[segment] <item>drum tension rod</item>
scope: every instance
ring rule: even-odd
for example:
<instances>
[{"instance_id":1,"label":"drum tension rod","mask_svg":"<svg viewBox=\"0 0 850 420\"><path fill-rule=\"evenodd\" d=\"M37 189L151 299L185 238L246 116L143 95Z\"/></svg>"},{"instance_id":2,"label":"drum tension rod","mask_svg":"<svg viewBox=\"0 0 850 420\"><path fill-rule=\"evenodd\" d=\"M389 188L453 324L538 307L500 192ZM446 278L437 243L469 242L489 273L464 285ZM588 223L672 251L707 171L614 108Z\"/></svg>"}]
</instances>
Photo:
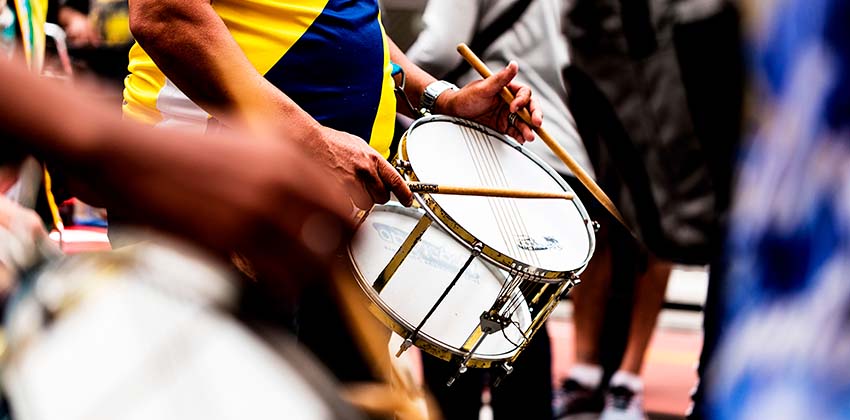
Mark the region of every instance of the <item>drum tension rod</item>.
<instances>
[{"instance_id":1,"label":"drum tension rod","mask_svg":"<svg viewBox=\"0 0 850 420\"><path fill-rule=\"evenodd\" d=\"M477 342L473 348L469 351L459 365L457 372L449 378L446 384L447 388L451 386L461 374L465 373L468 369L467 363L470 359L479 346L483 343L484 339L488 333L485 333L485 335L479 338Z\"/></svg>"},{"instance_id":2,"label":"drum tension rod","mask_svg":"<svg viewBox=\"0 0 850 420\"><path fill-rule=\"evenodd\" d=\"M514 368L507 362L501 364L502 369L503 367L504 373L498 375L495 380L494 379L493 386L494 388L499 386L502 380L513 372Z\"/></svg>"},{"instance_id":3,"label":"drum tension rod","mask_svg":"<svg viewBox=\"0 0 850 420\"><path fill-rule=\"evenodd\" d=\"M436 302L414 330L404 341L396 354L396 357L400 357L403 353L413 345L413 341L415 340L421 329L427 321L433 314L446 297L453 288L474 259L480 255L483 249L483 244L480 242L476 242L472 249L471 254L448 286Z\"/></svg>"}]
</instances>

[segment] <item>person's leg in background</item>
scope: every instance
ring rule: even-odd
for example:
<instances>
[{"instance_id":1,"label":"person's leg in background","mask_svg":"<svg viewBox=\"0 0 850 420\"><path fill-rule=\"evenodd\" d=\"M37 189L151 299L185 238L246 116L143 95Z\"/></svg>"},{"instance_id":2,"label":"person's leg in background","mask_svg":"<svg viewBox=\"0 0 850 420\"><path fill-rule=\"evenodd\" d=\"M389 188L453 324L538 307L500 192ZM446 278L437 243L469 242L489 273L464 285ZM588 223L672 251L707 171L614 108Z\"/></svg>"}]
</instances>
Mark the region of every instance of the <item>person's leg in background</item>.
<instances>
[{"instance_id":1,"label":"person's leg in background","mask_svg":"<svg viewBox=\"0 0 850 420\"><path fill-rule=\"evenodd\" d=\"M514 364L514 369L511 374L503 378L498 386L492 386L492 379L501 374L501 366L490 369L491 385L491 405L494 415L494 420L532 419L552 419L552 365L550 336L545 325L536 334Z\"/></svg>"},{"instance_id":2,"label":"person's leg in background","mask_svg":"<svg viewBox=\"0 0 850 420\"><path fill-rule=\"evenodd\" d=\"M425 384L440 408L444 420L477 420L482 406L482 392L488 370L471 368L465 373L459 376L451 386L447 386L447 381L456 373L458 368L456 363L451 363L422 352L422 365Z\"/></svg>"},{"instance_id":3,"label":"person's leg in background","mask_svg":"<svg viewBox=\"0 0 850 420\"><path fill-rule=\"evenodd\" d=\"M637 280L635 285L634 300L627 344L620 367L610 380L606 394L606 404L601 419L605 420L626 419L641 419L645 418L642 402L643 381L640 376L647 348L655 328L658 315L663 305L667 285L671 270L671 263L650 256L646 270Z\"/></svg>"},{"instance_id":4,"label":"person's leg in background","mask_svg":"<svg viewBox=\"0 0 850 420\"><path fill-rule=\"evenodd\" d=\"M611 279L611 254L607 239L607 227L602 227L597 234L597 243L595 253L587 268L581 275L582 282L571 290L570 295L573 306L572 318L574 333L574 362L567 377L563 383L556 409L556 418L579 418L588 414L598 414L603 408L601 388L604 370L600 358L600 339L605 318L606 304L610 293Z\"/></svg>"}]
</instances>

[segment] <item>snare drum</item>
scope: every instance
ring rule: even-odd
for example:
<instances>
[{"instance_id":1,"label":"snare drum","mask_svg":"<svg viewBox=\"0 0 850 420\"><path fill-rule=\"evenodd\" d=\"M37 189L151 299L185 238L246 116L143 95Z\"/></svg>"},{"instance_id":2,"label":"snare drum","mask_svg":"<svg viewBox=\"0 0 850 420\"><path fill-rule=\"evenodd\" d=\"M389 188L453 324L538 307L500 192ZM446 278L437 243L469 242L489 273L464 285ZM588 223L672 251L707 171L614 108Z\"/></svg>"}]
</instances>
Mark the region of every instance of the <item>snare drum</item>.
<instances>
[{"instance_id":1,"label":"snare drum","mask_svg":"<svg viewBox=\"0 0 850 420\"><path fill-rule=\"evenodd\" d=\"M439 358L458 361L460 374L468 367L489 367L499 363L509 373L511 365L560 300L577 281L593 253L595 241L593 224L579 199L517 199L420 193L415 195L420 209L406 209L396 205L376 206L363 220L349 248L349 254L356 277L373 304L373 311L386 324L405 339L399 354L412 344ZM417 120L403 137L396 166L407 180L437 184L516 189L564 193L573 191L552 168L510 138L473 122L447 116L431 116Z\"/></svg>"},{"instance_id":2,"label":"snare drum","mask_svg":"<svg viewBox=\"0 0 850 420\"><path fill-rule=\"evenodd\" d=\"M237 303L237 289L225 270L215 268L208 262L169 248L149 244L123 248L119 251L76 255L50 263L45 270L25 282L25 286L15 297L6 317L5 334L8 344L3 356L2 375L4 390L16 419L27 420L64 419L231 419L276 417L320 420L364 418L338 398L338 391L321 369L289 341L264 341L226 313Z\"/></svg>"}]
</instances>

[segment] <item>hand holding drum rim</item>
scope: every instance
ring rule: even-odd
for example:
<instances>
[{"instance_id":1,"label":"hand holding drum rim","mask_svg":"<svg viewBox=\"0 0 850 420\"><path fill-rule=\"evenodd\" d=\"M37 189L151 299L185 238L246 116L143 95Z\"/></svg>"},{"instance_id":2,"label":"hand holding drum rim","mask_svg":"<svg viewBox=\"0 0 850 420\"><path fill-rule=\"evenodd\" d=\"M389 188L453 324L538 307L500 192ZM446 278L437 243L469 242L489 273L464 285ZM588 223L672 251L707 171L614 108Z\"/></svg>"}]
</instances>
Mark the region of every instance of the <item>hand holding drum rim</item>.
<instances>
[{"instance_id":1,"label":"hand holding drum rim","mask_svg":"<svg viewBox=\"0 0 850 420\"><path fill-rule=\"evenodd\" d=\"M412 193L396 169L364 140L354 135L324 127L321 131L321 137L315 146L307 149L317 158L316 162L326 166L335 176L358 208L367 210L375 203L384 203L389 201L391 191L403 205L409 206L413 199Z\"/></svg>"}]
</instances>

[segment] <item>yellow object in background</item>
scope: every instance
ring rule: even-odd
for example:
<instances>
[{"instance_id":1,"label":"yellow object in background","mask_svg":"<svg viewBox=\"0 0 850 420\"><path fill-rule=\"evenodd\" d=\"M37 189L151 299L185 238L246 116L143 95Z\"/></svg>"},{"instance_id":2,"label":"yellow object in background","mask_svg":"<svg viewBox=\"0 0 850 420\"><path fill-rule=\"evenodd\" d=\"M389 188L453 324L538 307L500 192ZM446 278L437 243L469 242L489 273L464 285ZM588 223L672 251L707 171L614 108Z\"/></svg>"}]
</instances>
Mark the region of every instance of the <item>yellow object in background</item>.
<instances>
[{"instance_id":1,"label":"yellow object in background","mask_svg":"<svg viewBox=\"0 0 850 420\"><path fill-rule=\"evenodd\" d=\"M126 0L93 0L92 2L89 16L100 35L104 46L109 47L123 47L133 42L133 38L129 28L129 14L128 5Z\"/></svg>"},{"instance_id":2,"label":"yellow object in background","mask_svg":"<svg viewBox=\"0 0 850 420\"><path fill-rule=\"evenodd\" d=\"M47 0L14 0L18 26L20 31L21 41L26 61L31 71L40 75L44 63L45 37L44 25L46 21L47 7Z\"/></svg>"}]
</instances>

